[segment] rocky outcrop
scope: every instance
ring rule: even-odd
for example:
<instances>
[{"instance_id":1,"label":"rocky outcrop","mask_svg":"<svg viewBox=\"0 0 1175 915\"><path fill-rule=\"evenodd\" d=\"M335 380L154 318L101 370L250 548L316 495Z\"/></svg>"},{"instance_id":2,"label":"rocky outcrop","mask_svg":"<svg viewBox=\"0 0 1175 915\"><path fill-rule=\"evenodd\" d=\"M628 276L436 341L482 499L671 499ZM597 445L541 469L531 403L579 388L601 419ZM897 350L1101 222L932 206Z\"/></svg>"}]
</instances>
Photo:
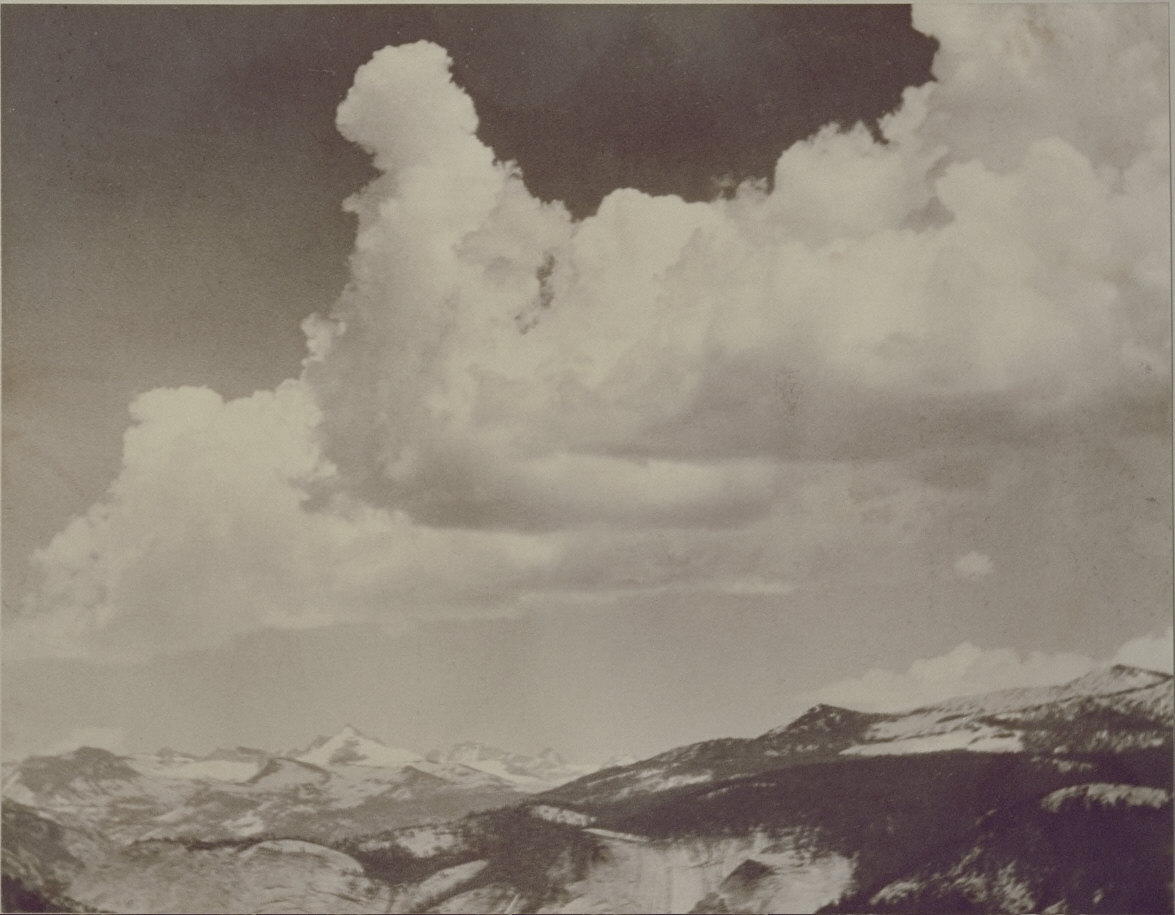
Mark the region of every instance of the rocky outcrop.
<instances>
[{"instance_id":1,"label":"rocky outcrop","mask_svg":"<svg viewBox=\"0 0 1175 915\"><path fill-rule=\"evenodd\" d=\"M147 842L125 847L79 875L69 888L72 896L99 910L132 913L178 913L198 911L213 913L253 912L354 913L387 911L392 889L385 884L367 878L358 862L344 854L317 844L295 840L273 840L245 846L233 845L211 848L190 848L179 843Z\"/></svg>"},{"instance_id":2,"label":"rocky outcrop","mask_svg":"<svg viewBox=\"0 0 1175 915\"><path fill-rule=\"evenodd\" d=\"M853 862L836 853L805 850L797 835L757 833L747 837L723 839L695 839L657 842L628 838L603 837L604 854L583 880L566 887L573 898L554 912L644 912L685 913L700 911L757 912L809 912L840 897L852 883Z\"/></svg>"}]
</instances>

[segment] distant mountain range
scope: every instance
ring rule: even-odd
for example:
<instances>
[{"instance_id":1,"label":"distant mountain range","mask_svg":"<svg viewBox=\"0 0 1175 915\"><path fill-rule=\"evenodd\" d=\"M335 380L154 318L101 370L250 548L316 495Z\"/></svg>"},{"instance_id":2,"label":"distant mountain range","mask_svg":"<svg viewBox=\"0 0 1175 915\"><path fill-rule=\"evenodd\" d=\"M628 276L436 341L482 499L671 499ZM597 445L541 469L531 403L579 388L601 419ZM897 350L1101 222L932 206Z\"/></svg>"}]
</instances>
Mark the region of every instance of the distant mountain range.
<instances>
[{"instance_id":1,"label":"distant mountain range","mask_svg":"<svg viewBox=\"0 0 1175 915\"><path fill-rule=\"evenodd\" d=\"M551 750L532 757L470 742L425 755L385 745L351 727L278 755L241 747L199 757L172 750L122 757L94 748L27 760L5 769L3 815L4 911L254 911L283 909L311 912L1170 912L1172 908L1172 677L1118 665L1056 687L1010 690L956 699L898 714L879 714L823 705L755 738L725 738L679 747L641 761L619 760L597 770L569 764Z\"/></svg>"},{"instance_id":2,"label":"distant mountain range","mask_svg":"<svg viewBox=\"0 0 1175 915\"><path fill-rule=\"evenodd\" d=\"M32 757L5 771L4 798L72 822L77 822L115 840L172 839L217 840L279 834L329 841L376 829L461 816L470 811L507 804L593 771L596 767L570 765L551 749L533 757L470 743L459 744L446 753L421 754L385 744L348 725L334 735L318 737L308 745L277 754L246 747L219 749L202 757L165 748L156 753L121 756L88 746L59 756Z\"/></svg>"}]
</instances>

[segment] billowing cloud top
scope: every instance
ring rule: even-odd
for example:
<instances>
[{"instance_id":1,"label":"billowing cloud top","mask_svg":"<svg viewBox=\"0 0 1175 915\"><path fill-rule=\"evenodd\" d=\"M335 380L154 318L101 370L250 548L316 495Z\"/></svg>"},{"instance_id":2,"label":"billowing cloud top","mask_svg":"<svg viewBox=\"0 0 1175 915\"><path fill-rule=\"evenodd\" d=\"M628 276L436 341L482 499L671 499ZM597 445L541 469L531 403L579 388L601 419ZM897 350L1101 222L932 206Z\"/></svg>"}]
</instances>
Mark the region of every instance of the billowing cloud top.
<instances>
[{"instance_id":1,"label":"billowing cloud top","mask_svg":"<svg viewBox=\"0 0 1175 915\"><path fill-rule=\"evenodd\" d=\"M479 141L473 101L451 81L447 53L428 42L381 50L360 71L338 111L339 131L369 152L380 175L346 203L358 219L350 282L330 312L305 321L309 352L301 378L228 404L206 389L155 390L134 402L121 473L105 498L34 557L41 583L25 603L10 649L25 652L148 652L212 643L257 627L318 625L343 620L511 612L537 599L692 587L784 597L825 575L830 562L862 581L891 577L942 535L934 524L971 498L1007 506L1072 442L1166 435L1170 387L1167 47L1162 6L1038 6L929 6L915 11L915 26L940 40L934 83L910 89L875 137L863 126L826 129L781 153L771 183L747 182L727 197L699 203L617 189L584 221L530 195L519 172ZM1141 519L1125 521L1126 548L1161 558L1170 531ZM972 583L1016 579L986 545L959 572ZM1076 499L1071 512L1097 525L1117 509ZM943 543L946 568L972 546Z\"/></svg>"}]
</instances>

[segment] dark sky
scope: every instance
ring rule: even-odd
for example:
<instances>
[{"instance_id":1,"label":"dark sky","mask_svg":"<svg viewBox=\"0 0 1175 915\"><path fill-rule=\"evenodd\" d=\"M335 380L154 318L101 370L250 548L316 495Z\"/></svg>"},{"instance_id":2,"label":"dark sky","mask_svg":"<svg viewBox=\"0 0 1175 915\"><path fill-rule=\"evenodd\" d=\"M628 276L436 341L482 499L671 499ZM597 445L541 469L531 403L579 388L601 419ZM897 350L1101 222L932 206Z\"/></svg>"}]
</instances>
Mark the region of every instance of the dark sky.
<instances>
[{"instance_id":1,"label":"dark sky","mask_svg":"<svg viewBox=\"0 0 1175 915\"><path fill-rule=\"evenodd\" d=\"M365 154L337 134L333 115L357 68L382 46L428 38L445 46L454 58L454 75L478 104L481 137L503 158L517 159L534 194L565 201L575 214L592 213L605 193L623 185L695 199L713 195L716 177L768 176L779 151L826 122L876 118L897 105L902 87L926 81L935 42L911 30L906 7L700 6L29 6L3 9L3 173L5 578L19 585L26 556L96 497L115 474L127 403L138 393L161 385L207 384L226 396L239 396L296 374L305 349L300 319L328 307L343 287L354 224L340 204L371 175Z\"/></svg>"}]
</instances>

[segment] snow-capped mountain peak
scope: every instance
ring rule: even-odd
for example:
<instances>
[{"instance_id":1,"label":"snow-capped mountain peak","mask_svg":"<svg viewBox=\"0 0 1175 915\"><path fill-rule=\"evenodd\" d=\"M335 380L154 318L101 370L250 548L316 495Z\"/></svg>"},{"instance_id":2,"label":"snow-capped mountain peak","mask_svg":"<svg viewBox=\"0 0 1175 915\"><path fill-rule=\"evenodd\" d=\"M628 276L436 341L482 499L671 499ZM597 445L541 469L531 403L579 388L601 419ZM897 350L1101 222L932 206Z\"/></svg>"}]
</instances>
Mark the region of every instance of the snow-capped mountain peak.
<instances>
[{"instance_id":1,"label":"snow-capped mountain peak","mask_svg":"<svg viewBox=\"0 0 1175 915\"><path fill-rule=\"evenodd\" d=\"M366 736L352 725L347 724L334 736L317 738L304 751L291 755L296 760L318 766L347 765L396 768L414 764L423 761L422 755L411 750L389 746L378 740Z\"/></svg>"},{"instance_id":2,"label":"snow-capped mountain peak","mask_svg":"<svg viewBox=\"0 0 1175 915\"><path fill-rule=\"evenodd\" d=\"M555 749L547 748L535 756L507 751L500 748L470 741L454 745L447 753L429 754L439 762L460 764L505 780L527 790L539 790L567 782L596 770L598 766L569 763Z\"/></svg>"}]
</instances>

